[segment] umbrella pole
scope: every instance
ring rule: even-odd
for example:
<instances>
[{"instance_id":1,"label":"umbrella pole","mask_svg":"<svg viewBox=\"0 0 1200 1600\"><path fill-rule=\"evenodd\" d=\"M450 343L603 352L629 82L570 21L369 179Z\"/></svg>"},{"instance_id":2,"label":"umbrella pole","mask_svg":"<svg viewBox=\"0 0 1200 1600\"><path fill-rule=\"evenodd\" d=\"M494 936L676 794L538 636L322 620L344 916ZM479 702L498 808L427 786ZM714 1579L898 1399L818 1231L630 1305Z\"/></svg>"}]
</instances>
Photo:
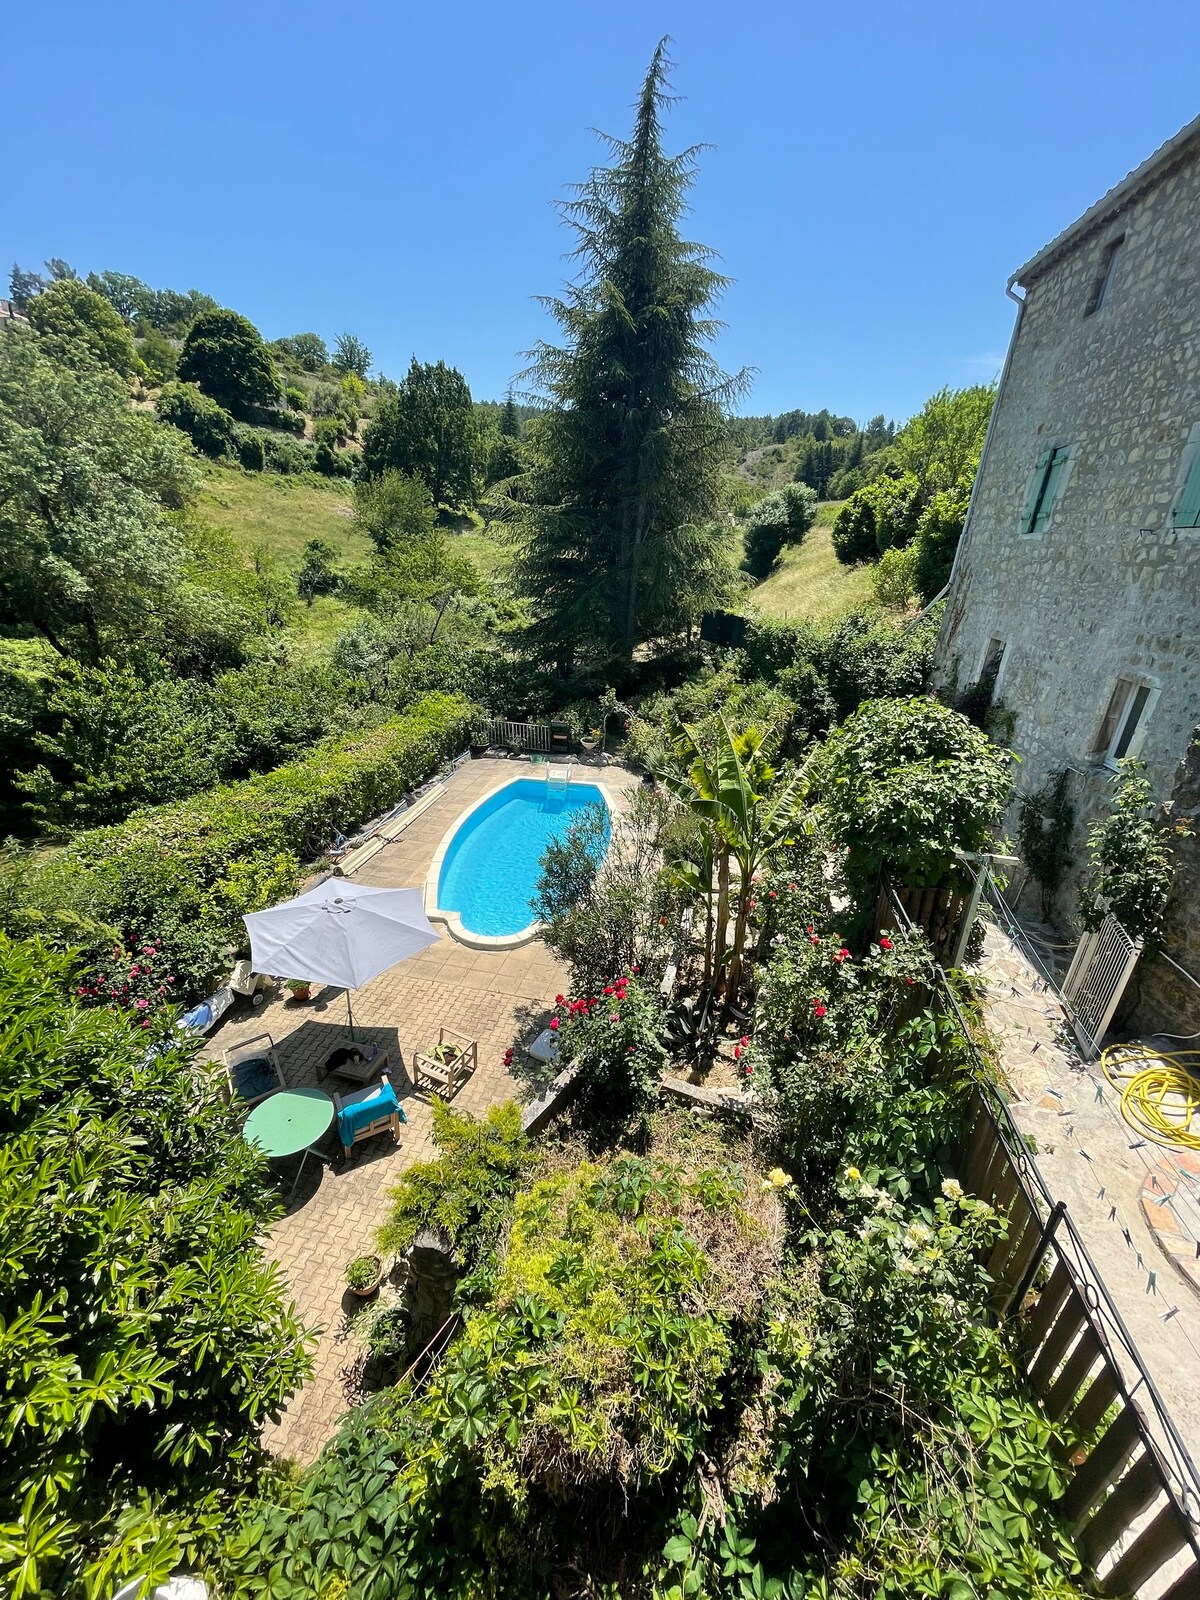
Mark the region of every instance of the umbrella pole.
<instances>
[{"instance_id":1,"label":"umbrella pole","mask_svg":"<svg viewBox=\"0 0 1200 1600\"><path fill-rule=\"evenodd\" d=\"M348 987L345 992L347 1004L348 1021L351 1041L356 1042L355 1037L350 995L350 991Z\"/></svg>"}]
</instances>

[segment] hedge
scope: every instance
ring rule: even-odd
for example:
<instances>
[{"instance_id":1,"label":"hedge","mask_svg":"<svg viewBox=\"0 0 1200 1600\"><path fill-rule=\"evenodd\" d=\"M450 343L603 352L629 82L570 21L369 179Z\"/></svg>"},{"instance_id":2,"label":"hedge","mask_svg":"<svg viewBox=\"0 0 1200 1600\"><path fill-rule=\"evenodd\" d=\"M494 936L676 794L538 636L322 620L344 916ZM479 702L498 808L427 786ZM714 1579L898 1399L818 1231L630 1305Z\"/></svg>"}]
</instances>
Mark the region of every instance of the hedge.
<instances>
[{"instance_id":1,"label":"hedge","mask_svg":"<svg viewBox=\"0 0 1200 1600\"><path fill-rule=\"evenodd\" d=\"M467 742L471 704L463 697L429 693L401 715L350 739L329 739L313 747L304 758L242 782L216 787L185 801L139 812L120 824L83 832L65 848L58 860L83 876L89 909L135 950L151 937L162 940L161 966L175 975L181 998L204 992L226 966L228 949L245 943L241 914L297 892L302 863L321 856L336 835L387 809Z\"/></svg>"}]
</instances>

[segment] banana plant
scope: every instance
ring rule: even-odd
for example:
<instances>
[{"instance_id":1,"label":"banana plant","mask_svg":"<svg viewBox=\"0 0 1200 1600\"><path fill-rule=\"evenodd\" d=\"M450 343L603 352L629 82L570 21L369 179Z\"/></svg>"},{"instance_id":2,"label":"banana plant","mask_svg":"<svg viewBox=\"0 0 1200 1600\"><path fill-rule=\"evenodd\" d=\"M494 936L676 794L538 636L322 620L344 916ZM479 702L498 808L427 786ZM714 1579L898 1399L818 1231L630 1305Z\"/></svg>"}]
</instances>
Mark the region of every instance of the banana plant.
<instances>
[{"instance_id":1,"label":"banana plant","mask_svg":"<svg viewBox=\"0 0 1200 1600\"><path fill-rule=\"evenodd\" d=\"M683 806L700 821L705 845L700 860L678 863L674 869L675 881L703 897L706 907L705 985L715 994L722 988L727 1009L735 1002L740 987L754 879L774 851L801 833L812 833L815 823L804 809L809 785L804 767L782 777L764 751L770 730L755 726L735 732L721 716L715 752L704 750L698 728L682 724L671 741L676 765L655 775ZM732 901L733 939L727 935Z\"/></svg>"}]
</instances>

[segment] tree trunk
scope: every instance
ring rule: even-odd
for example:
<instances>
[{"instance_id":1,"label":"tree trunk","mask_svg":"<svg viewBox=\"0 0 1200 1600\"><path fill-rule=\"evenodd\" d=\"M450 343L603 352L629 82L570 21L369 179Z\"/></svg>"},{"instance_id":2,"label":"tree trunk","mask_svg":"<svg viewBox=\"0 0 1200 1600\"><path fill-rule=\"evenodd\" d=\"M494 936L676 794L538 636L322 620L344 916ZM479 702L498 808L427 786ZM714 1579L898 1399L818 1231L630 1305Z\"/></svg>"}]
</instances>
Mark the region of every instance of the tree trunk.
<instances>
[{"instance_id":1,"label":"tree trunk","mask_svg":"<svg viewBox=\"0 0 1200 1600\"><path fill-rule=\"evenodd\" d=\"M719 984L726 944L726 932L728 917L730 866L730 851L722 844L719 864L716 926L713 944L713 963L712 980L714 996Z\"/></svg>"}]
</instances>

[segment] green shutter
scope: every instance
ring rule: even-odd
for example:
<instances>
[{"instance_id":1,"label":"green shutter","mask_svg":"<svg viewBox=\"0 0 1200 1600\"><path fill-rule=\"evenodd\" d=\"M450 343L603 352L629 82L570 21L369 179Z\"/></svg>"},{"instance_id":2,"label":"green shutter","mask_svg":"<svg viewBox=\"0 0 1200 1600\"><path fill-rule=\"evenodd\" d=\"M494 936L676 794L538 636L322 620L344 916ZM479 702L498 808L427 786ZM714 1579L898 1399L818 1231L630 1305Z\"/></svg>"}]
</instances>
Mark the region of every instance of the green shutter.
<instances>
[{"instance_id":1,"label":"green shutter","mask_svg":"<svg viewBox=\"0 0 1200 1600\"><path fill-rule=\"evenodd\" d=\"M1022 519L1021 530L1026 533L1033 531L1033 525L1046 468L1051 461L1052 451L1047 451L1038 457L1028 492Z\"/></svg>"},{"instance_id":2,"label":"green shutter","mask_svg":"<svg viewBox=\"0 0 1200 1600\"><path fill-rule=\"evenodd\" d=\"M1068 453L1064 447L1053 452L1045 474L1043 491L1037 509L1035 520L1031 532L1042 532L1048 524L1052 513L1058 482Z\"/></svg>"},{"instance_id":3,"label":"green shutter","mask_svg":"<svg viewBox=\"0 0 1200 1600\"><path fill-rule=\"evenodd\" d=\"M1194 528L1200 525L1200 450L1198 450L1191 467L1174 519L1175 527Z\"/></svg>"}]
</instances>

